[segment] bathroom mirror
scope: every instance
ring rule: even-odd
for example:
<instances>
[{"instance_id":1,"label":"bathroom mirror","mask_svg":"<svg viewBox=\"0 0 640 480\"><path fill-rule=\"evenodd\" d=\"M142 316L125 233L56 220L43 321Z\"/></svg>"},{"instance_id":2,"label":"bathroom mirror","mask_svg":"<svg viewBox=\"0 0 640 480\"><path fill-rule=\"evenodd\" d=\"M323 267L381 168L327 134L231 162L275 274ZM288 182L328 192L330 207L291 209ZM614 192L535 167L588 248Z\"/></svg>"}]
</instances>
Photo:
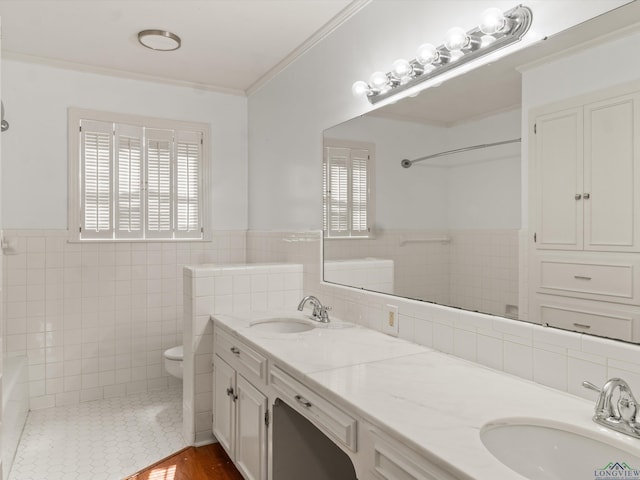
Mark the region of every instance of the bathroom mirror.
<instances>
[{"instance_id":1,"label":"bathroom mirror","mask_svg":"<svg viewBox=\"0 0 640 480\"><path fill-rule=\"evenodd\" d=\"M337 170L326 170L328 164L353 161L358 166L358 158L370 158L369 224L363 223L359 231L343 236L332 224L331 212L325 212L324 253L324 281L332 283L521 320L528 320L519 305L526 304L527 291L518 286L523 284L521 266L527 254L527 240L520 233L527 204L522 188L523 170L520 139L522 131L521 67L631 24L628 8L637 9L637 5L629 4L574 27L498 60L423 91L419 95L375 110L324 131L325 205L330 191L340 179ZM350 175L344 190L366 188L365 183L356 184ZM416 161L406 168L400 165L403 159L415 160L427 156L435 157ZM439 154L462 149L456 153Z\"/></svg>"}]
</instances>

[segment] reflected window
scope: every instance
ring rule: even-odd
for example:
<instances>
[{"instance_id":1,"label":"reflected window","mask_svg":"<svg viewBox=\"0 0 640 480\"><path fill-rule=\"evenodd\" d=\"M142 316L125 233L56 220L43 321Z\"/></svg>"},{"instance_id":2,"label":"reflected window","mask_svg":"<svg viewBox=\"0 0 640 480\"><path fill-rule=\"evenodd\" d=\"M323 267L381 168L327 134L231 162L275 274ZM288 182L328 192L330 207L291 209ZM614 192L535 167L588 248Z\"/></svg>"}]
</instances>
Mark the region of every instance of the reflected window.
<instances>
[{"instance_id":1,"label":"reflected window","mask_svg":"<svg viewBox=\"0 0 640 480\"><path fill-rule=\"evenodd\" d=\"M373 218L372 185L371 181L374 162L374 144L333 140L325 140L323 170L323 229L326 237L369 237L372 233Z\"/></svg>"}]
</instances>

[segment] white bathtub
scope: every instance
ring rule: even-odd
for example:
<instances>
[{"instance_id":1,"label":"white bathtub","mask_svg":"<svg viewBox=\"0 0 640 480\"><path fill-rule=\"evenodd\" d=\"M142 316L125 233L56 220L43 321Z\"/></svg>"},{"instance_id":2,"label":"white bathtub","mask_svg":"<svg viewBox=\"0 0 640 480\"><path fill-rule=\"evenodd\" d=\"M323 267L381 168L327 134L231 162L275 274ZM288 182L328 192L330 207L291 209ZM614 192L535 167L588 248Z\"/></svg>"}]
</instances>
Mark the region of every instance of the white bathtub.
<instances>
[{"instance_id":1,"label":"white bathtub","mask_svg":"<svg viewBox=\"0 0 640 480\"><path fill-rule=\"evenodd\" d=\"M5 358L3 362L2 375L2 464L3 480L7 479L26 420L29 408L28 373L27 358L23 356Z\"/></svg>"}]
</instances>

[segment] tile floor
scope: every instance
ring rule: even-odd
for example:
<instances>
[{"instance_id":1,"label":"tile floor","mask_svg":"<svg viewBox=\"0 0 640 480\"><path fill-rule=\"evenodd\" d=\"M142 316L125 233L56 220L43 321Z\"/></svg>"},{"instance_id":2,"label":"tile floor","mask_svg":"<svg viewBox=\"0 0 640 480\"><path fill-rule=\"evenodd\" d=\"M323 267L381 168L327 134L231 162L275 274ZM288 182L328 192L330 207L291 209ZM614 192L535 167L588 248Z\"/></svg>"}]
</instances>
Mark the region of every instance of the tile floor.
<instances>
[{"instance_id":1,"label":"tile floor","mask_svg":"<svg viewBox=\"0 0 640 480\"><path fill-rule=\"evenodd\" d=\"M187 446L182 437L182 385L168 389L153 391L127 396L35 411L30 411L8 480L121 480Z\"/></svg>"}]
</instances>

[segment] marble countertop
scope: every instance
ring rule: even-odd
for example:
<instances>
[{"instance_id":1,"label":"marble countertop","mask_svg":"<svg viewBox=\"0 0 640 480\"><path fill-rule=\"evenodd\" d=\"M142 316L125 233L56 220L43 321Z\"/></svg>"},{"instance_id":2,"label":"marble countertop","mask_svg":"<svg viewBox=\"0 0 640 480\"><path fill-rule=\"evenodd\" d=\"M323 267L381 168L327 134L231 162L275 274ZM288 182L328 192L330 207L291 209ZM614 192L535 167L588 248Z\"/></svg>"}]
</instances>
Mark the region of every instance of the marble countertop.
<instances>
[{"instance_id":1,"label":"marble countertop","mask_svg":"<svg viewBox=\"0 0 640 480\"><path fill-rule=\"evenodd\" d=\"M301 314L288 312L254 312L240 315L215 315L214 321L228 331L265 353L277 364L330 400L342 405L378 427L400 442L429 457L435 456L448 468L462 477L497 480L523 478L497 460L482 444L479 433L484 424L497 420L523 418L570 425L574 430L608 437L611 441L640 457L640 440L605 429L592 422L594 402L481 366L477 364L362 327L334 320L327 326L321 325L307 332L290 334L267 333L250 327L252 322L276 316L305 318ZM603 465L588 465L589 459L585 459L587 472Z\"/></svg>"}]
</instances>

